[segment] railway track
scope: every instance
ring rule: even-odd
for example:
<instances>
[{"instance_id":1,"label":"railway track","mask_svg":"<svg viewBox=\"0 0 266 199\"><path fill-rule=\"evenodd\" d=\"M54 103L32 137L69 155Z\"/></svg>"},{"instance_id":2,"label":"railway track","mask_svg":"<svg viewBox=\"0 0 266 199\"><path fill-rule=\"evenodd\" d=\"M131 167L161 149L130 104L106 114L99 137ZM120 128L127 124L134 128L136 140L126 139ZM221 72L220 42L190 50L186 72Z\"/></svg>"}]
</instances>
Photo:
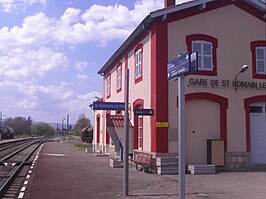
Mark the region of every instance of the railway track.
<instances>
[{"instance_id":1,"label":"railway track","mask_svg":"<svg viewBox=\"0 0 266 199\"><path fill-rule=\"evenodd\" d=\"M5 199L18 198L20 190L23 189L23 185L24 183L31 165L35 160L34 161L34 156L37 152L37 150L46 140L42 138L43 139L33 140L29 143L25 143L25 144L15 151L8 155L7 155L0 160L0 197L1 199Z\"/></svg>"},{"instance_id":2,"label":"railway track","mask_svg":"<svg viewBox=\"0 0 266 199\"><path fill-rule=\"evenodd\" d=\"M8 142L0 143L0 162L1 160L1 159L5 157L6 155L10 154L18 149L22 147L26 144L31 142L35 139L33 138L29 138L27 139L17 140Z\"/></svg>"}]
</instances>

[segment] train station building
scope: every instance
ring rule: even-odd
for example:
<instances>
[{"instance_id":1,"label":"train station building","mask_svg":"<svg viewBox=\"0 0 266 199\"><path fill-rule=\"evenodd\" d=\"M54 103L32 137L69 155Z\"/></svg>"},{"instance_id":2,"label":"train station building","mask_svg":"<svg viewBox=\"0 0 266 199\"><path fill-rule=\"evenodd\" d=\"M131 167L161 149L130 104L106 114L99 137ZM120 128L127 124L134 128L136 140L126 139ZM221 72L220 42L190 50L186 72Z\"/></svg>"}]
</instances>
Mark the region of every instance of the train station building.
<instances>
[{"instance_id":1,"label":"train station building","mask_svg":"<svg viewBox=\"0 0 266 199\"><path fill-rule=\"evenodd\" d=\"M177 5L174 0L165 0L165 8L150 13L138 26L98 72L103 78L103 102L125 102L125 71L129 68L129 107L130 151L140 151L153 154L153 157L168 156L178 156L178 81L167 79L167 63L181 54L188 52L198 52L198 71L186 77L185 86L186 124L186 164L212 164L234 169L246 168L255 165L266 165L266 60L265 3L259 0L196 0ZM94 127L94 150L104 154L117 155L118 151L112 138L115 134L119 137L123 128L123 120L124 111L114 110L95 110ZM151 116L134 115L135 109L153 109L155 113Z\"/></svg>"}]
</instances>

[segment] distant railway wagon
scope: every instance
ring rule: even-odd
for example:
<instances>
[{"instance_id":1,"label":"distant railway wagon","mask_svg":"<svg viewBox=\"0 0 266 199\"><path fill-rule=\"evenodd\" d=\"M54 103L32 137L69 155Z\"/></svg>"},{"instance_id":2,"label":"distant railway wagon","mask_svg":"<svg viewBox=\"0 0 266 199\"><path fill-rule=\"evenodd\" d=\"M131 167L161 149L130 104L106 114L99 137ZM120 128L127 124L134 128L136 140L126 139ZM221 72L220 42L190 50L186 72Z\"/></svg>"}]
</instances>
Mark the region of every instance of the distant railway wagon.
<instances>
[{"instance_id":1,"label":"distant railway wagon","mask_svg":"<svg viewBox=\"0 0 266 199\"><path fill-rule=\"evenodd\" d=\"M86 127L81 130L82 135L81 138L83 142L92 143L93 139L93 127Z\"/></svg>"},{"instance_id":2,"label":"distant railway wagon","mask_svg":"<svg viewBox=\"0 0 266 199\"><path fill-rule=\"evenodd\" d=\"M13 128L9 127L8 127L2 126L4 127L0 127L0 131L1 139L10 139L14 138L14 132Z\"/></svg>"}]
</instances>

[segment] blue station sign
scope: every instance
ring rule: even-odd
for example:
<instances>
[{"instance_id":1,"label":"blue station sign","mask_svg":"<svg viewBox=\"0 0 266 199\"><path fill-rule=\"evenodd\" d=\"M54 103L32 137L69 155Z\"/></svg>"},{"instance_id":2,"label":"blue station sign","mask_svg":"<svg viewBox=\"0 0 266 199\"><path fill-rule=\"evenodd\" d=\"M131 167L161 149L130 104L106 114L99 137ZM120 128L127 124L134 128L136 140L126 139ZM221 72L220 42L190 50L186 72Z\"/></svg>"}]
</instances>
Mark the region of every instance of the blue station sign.
<instances>
[{"instance_id":1,"label":"blue station sign","mask_svg":"<svg viewBox=\"0 0 266 199\"><path fill-rule=\"evenodd\" d=\"M198 66L197 59L197 54L196 52L191 54L188 52L178 56L177 58L173 60L168 63L168 80L175 78L183 74L187 75L197 71Z\"/></svg>"},{"instance_id":2,"label":"blue station sign","mask_svg":"<svg viewBox=\"0 0 266 199\"><path fill-rule=\"evenodd\" d=\"M93 110L125 110L125 103L123 102L93 102Z\"/></svg>"}]
</instances>

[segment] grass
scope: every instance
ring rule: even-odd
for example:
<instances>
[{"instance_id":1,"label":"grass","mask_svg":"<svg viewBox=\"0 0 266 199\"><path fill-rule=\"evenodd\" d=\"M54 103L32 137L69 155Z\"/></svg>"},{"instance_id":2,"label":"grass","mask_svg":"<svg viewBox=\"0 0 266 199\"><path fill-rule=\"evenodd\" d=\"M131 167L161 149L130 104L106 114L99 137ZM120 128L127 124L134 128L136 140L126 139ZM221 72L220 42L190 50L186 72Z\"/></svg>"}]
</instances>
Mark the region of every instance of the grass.
<instances>
[{"instance_id":1,"label":"grass","mask_svg":"<svg viewBox=\"0 0 266 199\"><path fill-rule=\"evenodd\" d=\"M73 145L79 149L85 149L92 150L92 144L90 143L77 143L79 144L75 144Z\"/></svg>"}]
</instances>

